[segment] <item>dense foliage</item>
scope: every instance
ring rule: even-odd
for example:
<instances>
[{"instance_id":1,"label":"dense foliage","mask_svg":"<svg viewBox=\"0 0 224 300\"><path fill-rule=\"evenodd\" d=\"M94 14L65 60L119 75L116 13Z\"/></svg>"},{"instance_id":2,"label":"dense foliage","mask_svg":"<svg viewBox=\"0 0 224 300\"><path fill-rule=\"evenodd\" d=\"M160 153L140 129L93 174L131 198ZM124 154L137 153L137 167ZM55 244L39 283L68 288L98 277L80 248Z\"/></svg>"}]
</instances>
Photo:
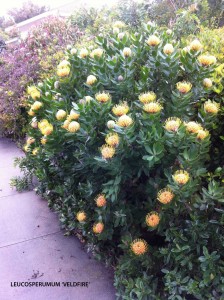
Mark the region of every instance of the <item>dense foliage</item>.
<instances>
[{"instance_id":1,"label":"dense foliage","mask_svg":"<svg viewBox=\"0 0 224 300\"><path fill-rule=\"evenodd\" d=\"M38 86L29 86L28 113L30 117L29 137L24 148L27 154L26 165L37 177L40 184L36 191L49 201L49 205L57 211L64 228L68 231L80 234L94 254L115 267L115 283L118 299L220 299L224 297L223 220L223 162L220 155L221 139L217 132L223 99L214 95L211 77L216 66L216 57L203 52L203 47L198 40L193 40L187 48L181 49L171 30L163 31L150 23L138 32L122 33L124 23L117 21L108 36L98 36L94 50L72 48L67 50L65 59L58 65L55 76L46 80Z\"/></svg>"}]
</instances>

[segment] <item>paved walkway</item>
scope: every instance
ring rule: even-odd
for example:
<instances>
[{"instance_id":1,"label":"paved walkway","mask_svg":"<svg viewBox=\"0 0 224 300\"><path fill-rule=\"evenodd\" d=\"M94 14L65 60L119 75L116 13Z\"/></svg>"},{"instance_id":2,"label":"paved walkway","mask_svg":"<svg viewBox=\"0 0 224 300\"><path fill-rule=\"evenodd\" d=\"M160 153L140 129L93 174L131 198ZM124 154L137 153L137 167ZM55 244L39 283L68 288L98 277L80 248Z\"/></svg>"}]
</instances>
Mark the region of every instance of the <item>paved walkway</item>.
<instances>
[{"instance_id":1,"label":"paved walkway","mask_svg":"<svg viewBox=\"0 0 224 300\"><path fill-rule=\"evenodd\" d=\"M9 183L11 177L19 174L19 170L13 167L13 158L17 156L21 156L22 152L13 143L6 139L0 139L0 300L7 300L102 300L115 300L115 291L113 287L113 276L112 272L104 267L104 265L96 261L82 249L82 246L77 238L73 236L65 237L60 229L57 215L48 209L47 202L35 195L34 191L19 193L11 189ZM16 287L17 283L22 282L34 283L59 282L60 286L48 287ZM88 287L63 287L64 282L74 283L77 282L88 282Z\"/></svg>"}]
</instances>

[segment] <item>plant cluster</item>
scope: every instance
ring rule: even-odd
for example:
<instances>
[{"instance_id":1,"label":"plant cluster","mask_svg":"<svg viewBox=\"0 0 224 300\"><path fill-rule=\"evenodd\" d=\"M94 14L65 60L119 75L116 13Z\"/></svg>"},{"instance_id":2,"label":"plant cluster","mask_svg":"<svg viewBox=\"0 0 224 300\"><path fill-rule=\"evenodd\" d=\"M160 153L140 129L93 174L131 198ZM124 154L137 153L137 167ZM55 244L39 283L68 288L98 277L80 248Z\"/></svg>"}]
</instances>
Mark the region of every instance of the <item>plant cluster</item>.
<instances>
[{"instance_id":1,"label":"plant cluster","mask_svg":"<svg viewBox=\"0 0 224 300\"><path fill-rule=\"evenodd\" d=\"M216 131L219 124L219 115L223 108L222 98L213 99L213 84L211 78L217 61L213 55L203 52L203 45L197 40L193 40L187 48L182 49L171 30L164 31L151 24L145 25L140 32L124 32L124 23L117 20L108 36L97 36L95 49L68 49L65 58L57 67L55 76L46 80L39 86L30 86L28 90L29 97L27 110L30 117L30 125L25 147L27 164L40 182L37 192L48 200L50 207L57 211L63 226L68 232L75 232L83 238L96 257L104 260L115 267L115 283L118 299L220 299L224 298L223 223L223 198L224 188L222 184L224 174L219 154L212 149L220 147Z\"/></svg>"}]
</instances>

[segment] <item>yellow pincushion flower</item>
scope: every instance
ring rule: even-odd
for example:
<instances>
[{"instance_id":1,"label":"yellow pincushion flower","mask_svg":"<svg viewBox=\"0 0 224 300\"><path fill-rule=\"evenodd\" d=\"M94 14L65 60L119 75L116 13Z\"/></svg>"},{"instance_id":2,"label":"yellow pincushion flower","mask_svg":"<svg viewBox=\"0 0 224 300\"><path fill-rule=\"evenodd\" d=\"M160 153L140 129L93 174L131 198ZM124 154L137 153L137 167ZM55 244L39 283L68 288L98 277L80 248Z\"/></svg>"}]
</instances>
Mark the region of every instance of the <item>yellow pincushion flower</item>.
<instances>
[{"instance_id":1,"label":"yellow pincushion flower","mask_svg":"<svg viewBox=\"0 0 224 300\"><path fill-rule=\"evenodd\" d=\"M169 55L173 53L174 52L174 48L172 44L166 44L163 49L163 52L167 55Z\"/></svg>"},{"instance_id":2,"label":"yellow pincushion flower","mask_svg":"<svg viewBox=\"0 0 224 300\"><path fill-rule=\"evenodd\" d=\"M81 49L79 54L81 58L85 58L89 55L87 54L89 53L87 49L83 48L84 49Z\"/></svg>"},{"instance_id":3,"label":"yellow pincushion flower","mask_svg":"<svg viewBox=\"0 0 224 300\"><path fill-rule=\"evenodd\" d=\"M102 157L105 159L109 159L113 157L115 153L115 149L112 147L106 144L102 146L100 150L101 150Z\"/></svg>"},{"instance_id":4,"label":"yellow pincushion flower","mask_svg":"<svg viewBox=\"0 0 224 300\"><path fill-rule=\"evenodd\" d=\"M106 195L101 194L97 196L95 200L97 207L104 207L105 206L107 202L105 196Z\"/></svg>"},{"instance_id":5,"label":"yellow pincushion flower","mask_svg":"<svg viewBox=\"0 0 224 300\"><path fill-rule=\"evenodd\" d=\"M97 93L95 96L96 100L99 102L104 103L109 101L110 99L111 101L111 97L109 93L103 92L101 93Z\"/></svg>"},{"instance_id":6,"label":"yellow pincushion flower","mask_svg":"<svg viewBox=\"0 0 224 300\"><path fill-rule=\"evenodd\" d=\"M29 145L25 145L23 148L25 152L29 152L30 150Z\"/></svg>"},{"instance_id":7,"label":"yellow pincushion flower","mask_svg":"<svg viewBox=\"0 0 224 300\"><path fill-rule=\"evenodd\" d=\"M39 150L38 148L34 148L32 152L32 153L34 156L37 155L37 154Z\"/></svg>"},{"instance_id":8,"label":"yellow pincushion flower","mask_svg":"<svg viewBox=\"0 0 224 300\"><path fill-rule=\"evenodd\" d=\"M69 61L65 60L64 60L60 62L58 66L58 68L62 68L70 66L70 65Z\"/></svg>"},{"instance_id":9,"label":"yellow pincushion flower","mask_svg":"<svg viewBox=\"0 0 224 300\"><path fill-rule=\"evenodd\" d=\"M30 86L32 87L28 87L27 91L30 96L33 97L31 98L35 100L39 98L40 98L41 94L39 90L34 86Z\"/></svg>"},{"instance_id":10,"label":"yellow pincushion flower","mask_svg":"<svg viewBox=\"0 0 224 300\"><path fill-rule=\"evenodd\" d=\"M178 82L176 85L179 92L184 94L188 93L191 89L192 88L192 84L189 82L184 81L182 82Z\"/></svg>"},{"instance_id":11,"label":"yellow pincushion flower","mask_svg":"<svg viewBox=\"0 0 224 300\"><path fill-rule=\"evenodd\" d=\"M204 108L205 112L213 114L217 114L220 108L220 104L214 101L209 100L204 103Z\"/></svg>"},{"instance_id":12,"label":"yellow pincushion flower","mask_svg":"<svg viewBox=\"0 0 224 300\"><path fill-rule=\"evenodd\" d=\"M30 116L34 116L35 114L35 113L31 108L28 112L29 117Z\"/></svg>"},{"instance_id":13,"label":"yellow pincushion flower","mask_svg":"<svg viewBox=\"0 0 224 300\"><path fill-rule=\"evenodd\" d=\"M156 100L156 94L154 92L150 91L151 92L148 92L140 94L138 98L139 98L139 101L145 104L151 102L152 102Z\"/></svg>"},{"instance_id":14,"label":"yellow pincushion flower","mask_svg":"<svg viewBox=\"0 0 224 300\"><path fill-rule=\"evenodd\" d=\"M158 213L154 211L152 212L151 212L146 215L146 220L145 218L146 224L150 227L154 227L158 226L159 222L160 222L160 218Z\"/></svg>"},{"instance_id":15,"label":"yellow pincushion flower","mask_svg":"<svg viewBox=\"0 0 224 300\"><path fill-rule=\"evenodd\" d=\"M97 57L99 58L103 55L104 51L104 50L100 48L96 48L98 49L94 49L91 53L90 55L92 58Z\"/></svg>"},{"instance_id":16,"label":"yellow pincushion flower","mask_svg":"<svg viewBox=\"0 0 224 300\"><path fill-rule=\"evenodd\" d=\"M216 59L215 56L209 55L202 55L198 57L198 59L199 63L203 66L209 66L216 63Z\"/></svg>"},{"instance_id":17,"label":"yellow pincushion flower","mask_svg":"<svg viewBox=\"0 0 224 300\"><path fill-rule=\"evenodd\" d=\"M207 88L213 87L212 86L213 84L211 79L207 78L206 77L203 81L203 85Z\"/></svg>"},{"instance_id":18,"label":"yellow pincushion flower","mask_svg":"<svg viewBox=\"0 0 224 300\"><path fill-rule=\"evenodd\" d=\"M49 124L48 120L44 119L39 122L38 123L38 127L40 130L48 125L49 125Z\"/></svg>"},{"instance_id":19,"label":"yellow pincushion flower","mask_svg":"<svg viewBox=\"0 0 224 300\"><path fill-rule=\"evenodd\" d=\"M43 103L39 101L36 101L32 104L31 109L31 110L36 111L34 110L39 110L43 105Z\"/></svg>"},{"instance_id":20,"label":"yellow pincushion flower","mask_svg":"<svg viewBox=\"0 0 224 300\"><path fill-rule=\"evenodd\" d=\"M99 234L103 232L104 228L104 224L101 222L97 222L99 223L95 223L93 226L93 231L95 234Z\"/></svg>"},{"instance_id":21,"label":"yellow pincushion flower","mask_svg":"<svg viewBox=\"0 0 224 300\"><path fill-rule=\"evenodd\" d=\"M77 132L80 128L80 124L78 122L74 121L72 121L68 126L68 131L73 133Z\"/></svg>"},{"instance_id":22,"label":"yellow pincushion flower","mask_svg":"<svg viewBox=\"0 0 224 300\"><path fill-rule=\"evenodd\" d=\"M197 133L200 129L201 131L202 127L199 123L192 121L188 122L183 124L186 126L186 130L190 133Z\"/></svg>"},{"instance_id":23,"label":"yellow pincushion flower","mask_svg":"<svg viewBox=\"0 0 224 300\"><path fill-rule=\"evenodd\" d=\"M114 28L120 28L118 29L125 27L125 24L121 21L116 21L113 25Z\"/></svg>"},{"instance_id":24,"label":"yellow pincushion flower","mask_svg":"<svg viewBox=\"0 0 224 300\"><path fill-rule=\"evenodd\" d=\"M164 126L167 131L177 132L177 131L179 128L182 122L179 118L174 117L170 117L172 118L168 118L165 122L165 125Z\"/></svg>"},{"instance_id":25,"label":"yellow pincushion flower","mask_svg":"<svg viewBox=\"0 0 224 300\"><path fill-rule=\"evenodd\" d=\"M47 143L47 138L46 137L42 137L41 140L41 144L44 145Z\"/></svg>"},{"instance_id":26,"label":"yellow pincushion flower","mask_svg":"<svg viewBox=\"0 0 224 300\"><path fill-rule=\"evenodd\" d=\"M188 172L184 170L179 170L175 172L173 176L172 176L175 182L181 185L183 185L187 183L189 181L190 177Z\"/></svg>"},{"instance_id":27,"label":"yellow pincushion flower","mask_svg":"<svg viewBox=\"0 0 224 300\"><path fill-rule=\"evenodd\" d=\"M171 189L167 188L163 188L165 189L160 190L157 195L157 200L163 204L167 204L171 202L173 200L174 196L174 195Z\"/></svg>"},{"instance_id":28,"label":"yellow pincushion flower","mask_svg":"<svg viewBox=\"0 0 224 300\"><path fill-rule=\"evenodd\" d=\"M160 42L160 40L157 36L153 35L151 36L150 36L146 42L149 46L157 46Z\"/></svg>"},{"instance_id":29,"label":"yellow pincushion flower","mask_svg":"<svg viewBox=\"0 0 224 300\"><path fill-rule=\"evenodd\" d=\"M119 137L117 133L109 133L106 137L106 142L109 146L116 147L119 143Z\"/></svg>"},{"instance_id":30,"label":"yellow pincushion flower","mask_svg":"<svg viewBox=\"0 0 224 300\"><path fill-rule=\"evenodd\" d=\"M71 111L67 118L68 121L77 120L79 118L80 114L75 112L76 111L72 110Z\"/></svg>"},{"instance_id":31,"label":"yellow pincushion flower","mask_svg":"<svg viewBox=\"0 0 224 300\"><path fill-rule=\"evenodd\" d=\"M116 124L115 121L111 120L110 119L107 123L107 127L110 129L114 128Z\"/></svg>"},{"instance_id":32,"label":"yellow pincushion flower","mask_svg":"<svg viewBox=\"0 0 224 300\"><path fill-rule=\"evenodd\" d=\"M133 119L127 115L123 115L119 117L117 123L118 126L122 127L126 127L130 126L133 122Z\"/></svg>"},{"instance_id":33,"label":"yellow pincushion flower","mask_svg":"<svg viewBox=\"0 0 224 300\"><path fill-rule=\"evenodd\" d=\"M53 125L52 124L48 124L47 126L41 129L42 134L47 136L51 134L53 131Z\"/></svg>"},{"instance_id":34,"label":"yellow pincushion flower","mask_svg":"<svg viewBox=\"0 0 224 300\"><path fill-rule=\"evenodd\" d=\"M132 53L132 50L130 49L131 48L125 47L122 52L124 53L122 54L126 57L130 57Z\"/></svg>"},{"instance_id":35,"label":"yellow pincushion flower","mask_svg":"<svg viewBox=\"0 0 224 300\"><path fill-rule=\"evenodd\" d=\"M87 217L85 212L83 211L79 211L76 215L77 220L80 222L84 222L85 221Z\"/></svg>"},{"instance_id":36,"label":"yellow pincushion flower","mask_svg":"<svg viewBox=\"0 0 224 300\"><path fill-rule=\"evenodd\" d=\"M163 107L162 106L162 105L157 102L149 102L151 103L144 104L143 109L145 111L149 113L157 113L161 111Z\"/></svg>"},{"instance_id":37,"label":"yellow pincushion flower","mask_svg":"<svg viewBox=\"0 0 224 300\"><path fill-rule=\"evenodd\" d=\"M67 130L70 123L70 121L69 120L65 120L62 126L60 127Z\"/></svg>"},{"instance_id":38,"label":"yellow pincushion flower","mask_svg":"<svg viewBox=\"0 0 224 300\"><path fill-rule=\"evenodd\" d=\"M65 66L67 67L59 68L57 70L57 75L60 77L65 77L69 75L70 71L70 67L69 66Z\"/></svg>"},{"instance_id":39,"label":"yellow pincushion flower","mask_svg":"<svg viewBox=\"0 0 224 300\"><path fill-rule=\"evenodd\" d=\"M148 245L146 241L142 239L135 239L131 244L131 250L134 254L138 256L142 255L146 253L148 249Z\"/></svg>"},{"instance_id":40,"label":"yellow pincushion flower","mask_svg":"<svg viewBox=\"0 0 224 300\"><path fill-rule=\"evenodd\" d=\"M114 115L119 116L125 115L129 112L129 108L126 102L122 102L124 103L121 103L117 105L115 105L112 109L112 113L113 111Z\"/></svg>"},{"instance_id":41,"label":"yellow pincushion flower","mask_svg":"<svg viewBox=\"0 0 224 300\"><path fill-rule=\"evenodd\" d=\"M65 111L61 109L57 111L59 112L56 113L56 119L59 120L63 120L66 116L67 115L66 111Z\"/></svg>"},{"instance_id":42,"label":"yellow pincushion flower","mask_svg":"<svg viewBox=\"0 0 224 300\"><path fill-rule=\"evenodd\" d=\"M203 47L203 46L200 42L200 41L196 39L192 41L189 46L191 51L200 51Z\"/></svg>"},{"instance_id":43,"label":"yellow pincushion flower","mask_svg":"<svg viewBox=\"0 0 224 300\"><path fill-rule=\"evenodd\" d=\"M35 142L35 138L32 137L28 137L26 142L28 146L29 145L30 145L34 143Z\"/></svg>"},{"instance_id":44,"label":"yellow pincushion flower","mask_svg":"<svg viewBox=\"0 0 224 300\"><path fill-rule=\"evenodd\" d=\"M93 85L97 80L97 78L93 75L89 75L87 78L86 84L87 83L89 85Z\"/></svg>"},{"instance_id":45,"label":"yellow pincushion flower","mask_svg":"<svg viewBox=\"0 0 224 300\"><path fill-rule=\"evenodd\" d=\"M197 134L197 138L201 140L205 139L209 134L209 131L202 129L200 130L199 130Z\"/></svg>"}]
</instances>

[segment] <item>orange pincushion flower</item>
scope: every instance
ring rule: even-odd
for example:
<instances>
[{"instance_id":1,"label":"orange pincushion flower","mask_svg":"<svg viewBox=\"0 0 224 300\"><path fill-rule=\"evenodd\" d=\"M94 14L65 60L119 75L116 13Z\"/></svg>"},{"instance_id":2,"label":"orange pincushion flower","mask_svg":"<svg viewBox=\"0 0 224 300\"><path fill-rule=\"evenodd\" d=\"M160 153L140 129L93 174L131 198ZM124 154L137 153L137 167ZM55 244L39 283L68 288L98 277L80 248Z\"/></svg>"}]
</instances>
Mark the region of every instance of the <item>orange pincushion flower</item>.
<instances>
[{"instance_id":1,"label":"orange pincushion flower","mask_svg":"<svg viewBox=\"0 0 224 300\"><path fill-rule=\"evenodd\" d=\"M108 145L103 145L101 148L101 153L103 158L105 159L109 159L113 157L115 153L115 149L112 147Z\"/></svg>"},{"instance_id":2,"label":"orange pincushion flower","mask_svg":"<svg viewBox=\"0 0 224 300\"><path fill-rule=\"evenodd\" d=\"M199 130L197 134L197 138L201 140L205 139L209 134L209 131L202 129L200 130Z\"/></svg>"},{"instance_id":3,"label":"orange pincushion flower","mask_svg":"<svg viewBox=\"0 0 224 300\"><path fill-rule=\"evenodd\" d=\"M183 170L179 170L175 172L173 176L172 176L175 182L181 185L183 185L187 183L189 181L190 177L188 172Z\"/></svg>"},{"instance_id":4,"label":"orange pincushion flower","mask_svg":"<svg viewBox=\"0 0 224 300\"><path fill-rule=\"evenodd\" d=\"M171 202L173 200L174 196L174 195L171 189L167 188L163 188L165 189L160 190L157 195L157 197L158 201L162 203L163 204L167 204Z\"/></svg>"},{"instance_id":5,"label":"orange pincushion flower","mask_svg":"<svg viewBox=\"0 0 224 300\"><path fill-rule=\"evenodd\" d=\"M177 132L177 131L181 124L181 120L180 119L175 117L170 117L172 118L168 118L165 122L165 125L164 126L167 131Z\"/></svg>"},{"instance_id":6,"label":"orange pincushion flower","mask_svg":"<svg viewBox=\"0 0 224 300\"><path fill-rule=\"evenodd\" d=\"M123 115L119 117L117 123L117 125L122 127L126 127L130 126L133 122L132 118L127 115Z\"/></svg>"},{"instance_id":7,"label":"orange pincushion flower","mask_svg":"<svg viewBox=\"0 0 224 300\"><path fill-rule=\"evenodd\" d=\"M190 133L197 133L200 129L201 131L202 127L199 123L192 121L188 122L184 124L186 126L186 130Z\"/></svg>"},{"instance_id":8,"label":"orange pincushion flower","mask_svg":"<svg viewBox=\"0 0 224 300\"><path fill-rule=\"evenodd\" d=\"M144 104L143 109L145 111L149 113L157 113L161 111L163 107L162 106L162 105L157 102L149 102L151 103Z\"/></svg>"},{"instance_id":9,"label":"orange pincushion flower","mask_svg":"<svg viewBox=\"0 0 224 300\"><path fill-rule=\"evenodd\" d=\"M99 234L102 233L103 229L104 231L104 224L101 222L97 222L99 223L95 223L93 226L93 231L95 234Z\"/></svg>"},{"instance_id":10,"label":"orange pincushion flower","mask_svg":"<svg viewBox=\"0 0 224 300\"><path fill-rule=\"evenodd\" d=\"M155 227L159 224L160 220L159 214L157 212L153 211L154 212L151 212L146 215L146 220L145 218L146 224L150 227Z\"/></svg>"},{"instance_id":11,"label":"orange pincushion flower","mask_svg":"<svg viewBox=\"0 0 224 300\"><path fill-rule=\"evenodd\" d=\"M184 94L188 93L191 89L192 88L192 84L190 82L182 81L184 82L179 82L176 84L177 88L180 93Z\"/></svg>"},{"instance_id":12,"label":"orange pincushion flower","mask_svg":"<svg viewBox=\"0 0 224 300\"><path fill-rule=\"evenodd\" d=\"M116 105L112 108L112 112L115 114L113 115L120 116L127 114L129 112L129 108L126 102L123 102L123 103Z\"/></svg>"},{"instance_id":13,"label":"orange pincushion flower","mask_svg":"<svg viewBox=\"0 0 224 300\"><path fill-rule=\"evenodd\" d=\"M119 137L117 133L109 133L106 137L106 142L109 146L116 147L119 143Z\"/></svg>"},{"instance_id":14,"label":"orange pincushion flower","mask_svg":"<svg viewBox=\"0 0 224 300\"><path fill-rule=\"evenodd\" d=\"M148 92L140 94L138 98L139 98L139 101L145 104L151 102L152 102L156 100L156 94L154 92L150 91L151 92Z\"/></svg>"},{"instance_id":15,"label":"orange pincushion flower","mask_svg":"<svg viewBox=\"0 0 224 300\"><path fill-rule=\"evenodd\" d=\"M217 114L220 108L220 104L214 101L209 100L204 103L204 108L205 112L213 114Z\"/></svg>"},{"instance_id":16,"label":"orange pincushion flower","mask_svg":"<svg viewBox=\"0 0 224 300\"><path fill-rule=\"evenodd\" d=\"M84 222L85 221L87 217L85 212L83 211L79 211L76 215L77 220L80 222Z\"/></svg>"},{"instance_id":17,"label":"orange pincushion flower","mask_svg":"<svg viewBox=\"0 0 224 300\"><path fill-rule=\"evenodd\" d=\"M142 255L146 253L148 249L148 245L146 241L142 239L135 239L131 244L131 250L134 254L138 256Z\"/></svg>"},{"instance_id":18,"label":"orange pincushion flower","mask_svg":"<svg viewBox=\"0 0 224 300\"><path fill-rule=\"evenodd\" d=\"M105 206L107 202L105 196L106 195L101 194L100 195L99 194L95 200L97 207L101 207Z\"/></svg>"},{"instance_id":19,"label":"orange pincushion flower","mask_svg":"<svg viewBox=\"0 0 224 300\"><path fill-rule=\"evenodd\" d=\"M35 114L35 113L31 108L28 112L29 117L30 116L34 116Z\"/></svg>"}]
</instances>

